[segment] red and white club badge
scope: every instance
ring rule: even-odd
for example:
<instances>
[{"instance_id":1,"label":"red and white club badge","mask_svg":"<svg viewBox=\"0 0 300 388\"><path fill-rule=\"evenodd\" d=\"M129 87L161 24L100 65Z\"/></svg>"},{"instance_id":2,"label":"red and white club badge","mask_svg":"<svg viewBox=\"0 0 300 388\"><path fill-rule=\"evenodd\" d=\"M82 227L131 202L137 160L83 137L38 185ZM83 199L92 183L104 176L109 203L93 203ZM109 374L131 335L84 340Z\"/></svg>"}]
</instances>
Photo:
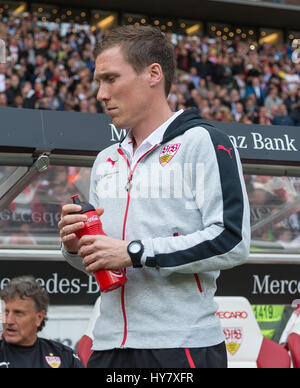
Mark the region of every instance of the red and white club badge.
<instances>
[{"instance_id":1,"label":"red and white club badge","mask_svg":"<svg viewBox=\"0 0 300 388\"><path fill-rule=\"evenodd\" d=\"M51 356L46 356L45 358L48 364L51 368L58 369L61 365L61 361L60 357L58 357L50 355Z\"/></svg>"},{"instance_id":2,"label":"red and white club badge","mask_svg":"<svg viewBox=\"0 0 300 388\"><path fill-rule=\"evenodd\" d=\"M233 356L234 356L239 349L242 343L244 335L243 333L243 329L238 327L225 327L227 328L223 328L224 336L225 334L226 347L229 353Z\"/></svg>"},{"instance_id":3,"label":"red and white club badge","mask_svg":"<svg viewBox=\"0 0 300 388\"><path fill-rule=\"evenodd\" d=\"M163 167L171 161L174 157L178 151L181 145L181 143L176 143L178 144L173 144L164 146L161 152L159 157L160 163Z\"/></svg>"}]
</instances>

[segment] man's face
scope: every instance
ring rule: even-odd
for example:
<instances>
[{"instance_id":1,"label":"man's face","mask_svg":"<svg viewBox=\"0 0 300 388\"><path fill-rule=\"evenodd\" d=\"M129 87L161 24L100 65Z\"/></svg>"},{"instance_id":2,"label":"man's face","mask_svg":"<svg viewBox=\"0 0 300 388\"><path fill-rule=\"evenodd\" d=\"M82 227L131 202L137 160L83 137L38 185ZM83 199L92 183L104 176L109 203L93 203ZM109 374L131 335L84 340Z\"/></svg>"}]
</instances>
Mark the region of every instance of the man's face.
<instances>
[{"instance_id":1,"label":"man's face","mask_svg":"<svg viewBox=\"0 0 300 388\"><path fill-rule=\"evenodd\" d=\"M3 336L6 342L14 345L25 346L30 346L34 344L37 338L37 330L41 324L45 315L44 311L37 313L35 307L34 301L30 298L26 298L22 299L18 296L11 300L5 301L5 321L3 324Z\"/></svg>"},{"instance_id":2,"label":"man's face","mask_svg":"<svg viewBox=\"0 0 300 388\"><path fill-rule=\"evenodd\" d=\"M133 128L143 121L146 108L149 103L150 94L148 67L141 74L137 74L133 67L126 61L120 47L116 46L106 50L97 57L94 78L100 82L99 88L97 96L97 100L103 102L106 110L106 113L110 115L115 126L122 129Z\"/></svg>"}]
</instances>

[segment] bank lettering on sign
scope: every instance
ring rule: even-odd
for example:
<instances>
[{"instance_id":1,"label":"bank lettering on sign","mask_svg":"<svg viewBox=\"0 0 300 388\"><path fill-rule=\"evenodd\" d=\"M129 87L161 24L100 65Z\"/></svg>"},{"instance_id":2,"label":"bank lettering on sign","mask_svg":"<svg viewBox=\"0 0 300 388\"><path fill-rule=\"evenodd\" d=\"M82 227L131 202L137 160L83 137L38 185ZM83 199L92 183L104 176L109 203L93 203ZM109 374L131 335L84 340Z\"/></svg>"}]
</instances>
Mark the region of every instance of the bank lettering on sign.
<instances>
[{"instance_id":1,"label":"bank lettering on sign","mask_svg":"<svg viewBox=\"0 0 300 388\"><path fill-rule=\"evenodd\" d=\"M236 136L230 135L229 137L234 146L239 149L247 149L262 150L273 151L296 152L300 151L296 145L296 138L292 138L287 134L282 135L284 136L278 137L264 137L261 133L255 132L251 132L251 136L248 141L247 136Z\"/></svg>"},{"instance_id":2,"label":"bank lettering on sign","mask_svg":"<svg viewBox=\"0 0 300 388\"><path fill-rule=\"evenodd\" d=\"M113 124L110 116L106 114L99 115L69 112L22 110L17 111L10 107L1 109L1 120L6 123L6 131L0 131L0 144L10 147L33 147L39 149L47 149L65 151L70 150L75 154L80 151L96 157L99 152L113 144L119 142L126 136L128 129L118 128ZM215 127L224 132L229 136L233 144L239 151L242 160L257 162L272 161L278 164L294 165L299 163L300 135L298 127L290 126L282 126L252 125L233 122L211 122ZM24 121L31 130L24 132ZM82 128L85 128L85 137L82 136ZM9 136L13 132L16 136ZM293 50L298 53L297 49Z\"/></svg>"}]
</instances>

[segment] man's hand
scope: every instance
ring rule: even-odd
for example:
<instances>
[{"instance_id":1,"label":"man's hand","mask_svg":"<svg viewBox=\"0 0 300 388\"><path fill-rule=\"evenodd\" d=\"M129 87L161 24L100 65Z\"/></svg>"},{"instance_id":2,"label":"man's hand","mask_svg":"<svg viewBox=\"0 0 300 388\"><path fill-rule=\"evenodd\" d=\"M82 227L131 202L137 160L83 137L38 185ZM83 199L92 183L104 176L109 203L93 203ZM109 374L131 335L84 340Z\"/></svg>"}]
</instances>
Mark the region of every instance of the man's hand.
<instances>
[{"instance_id":1,"label":"man's hand","mask_svg":"<svg viewBox=\"0 0 300 388\"><path fill-rule=\"evenodd\" d=\"M81 211L81 206L74 204L68 204L62 207L61 219L58 224L58 227L60 231L60 236L61 240L64 245L65 249L69 252L74 253L78 252L78 239L75 232L83 228L84 227L84 223L88 218L83 214L70 214L72 213ZM104 212L104 208L97 208L96 211L100 217Z\"/></svg>"},{"instance_id":2,"label":"man's hand","mask_svg":"<svg viewBox=\"0 0 300 388\"><path fill-rule=\"evenodd\" d=\"M100 269L119 269L128 267L133 265L132 264L130 257L127 251L128 242L111 238L103 235L91 236L86 235L81 238L78 243L78 255L82 257L85 268L88 273L93 273Z\"/></svg>"}]
</instances>

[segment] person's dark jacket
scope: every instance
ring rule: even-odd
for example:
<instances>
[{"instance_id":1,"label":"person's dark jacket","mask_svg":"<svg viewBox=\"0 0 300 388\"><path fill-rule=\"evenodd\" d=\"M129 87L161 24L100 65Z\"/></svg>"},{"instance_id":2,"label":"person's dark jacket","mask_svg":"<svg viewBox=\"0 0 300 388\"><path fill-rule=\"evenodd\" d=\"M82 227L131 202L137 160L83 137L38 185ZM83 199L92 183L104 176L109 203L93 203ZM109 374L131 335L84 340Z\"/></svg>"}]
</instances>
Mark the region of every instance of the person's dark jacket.
<instances>
[{"instance_id":1,"label":"person's dark jacket","mask_svg":"<svg viewBox=\"0 0 300 388\"><path fill-rule=\"evenodd\" d=\"M273 121L272 119L272 124L275 125L290 126L294 126L294 123L290 116L287 114L284 116L278 115L274 117Z\"/></svg>"},{"instance_id":2,"label":"person's dark jacket","mask_svg":"<svg viewBox=\"0 0 300 388\"><path fill-rule=\"evenodd\" d=\"M84 368L84 366L76 354L74 354L72 349L58 342L41 338L38 338L35 344L31 346L19 346L7 343L4 339L0 340L0 368L28 368L32 369L41 368L48 368L52 369L65 368Z\"/></svg>"}]
</instances>

